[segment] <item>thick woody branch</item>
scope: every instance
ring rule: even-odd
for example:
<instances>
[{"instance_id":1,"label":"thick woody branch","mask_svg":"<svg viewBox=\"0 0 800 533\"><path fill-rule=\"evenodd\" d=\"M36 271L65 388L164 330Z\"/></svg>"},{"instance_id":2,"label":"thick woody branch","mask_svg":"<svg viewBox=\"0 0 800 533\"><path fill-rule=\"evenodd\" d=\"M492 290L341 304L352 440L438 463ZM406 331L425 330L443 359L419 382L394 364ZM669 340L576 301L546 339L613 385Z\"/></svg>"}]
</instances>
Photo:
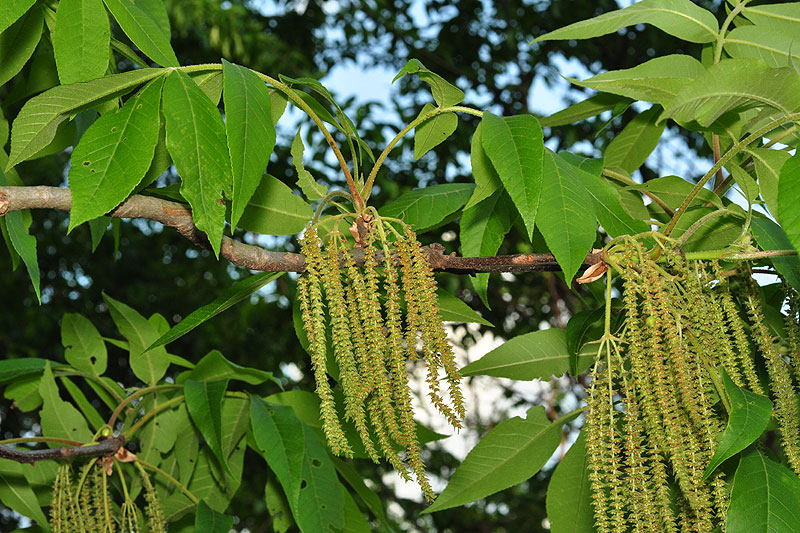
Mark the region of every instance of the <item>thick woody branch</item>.
<instances>
[{"instance_id":1,"label":"thick woody branch","mask_svg":"<svg viewBox=\"0 0 800 533\"><path fill-rule=\"evenodd\" d=\"M38 461L70 458L105 457L115 455L124 443L124 436L106 439L96 444L86 446L64 447L51 448L47 449L28 450L6 445L0 445L0 458L8 459L25 464L33 464Z\"/></svg>"},{"instance_id":2,"label":"thick woody branch","mask_svg":"<svg viewBox=\"0 0 800 533\"><path fill-rule=\"evenodd\" d=\"M487 257L462 257L444 254L444 247L437 242L424 248L432 267L436 270L460 274L545 271L557 271L561 269L551 254L522 254ZM205 234L194 226L189 207L180 203L143 195L133 195L107 215L116 218L139 218L152 220L173 228L197 246L210 248ZM305 260L302 254L269 251L257 246L246 244L228 237L223 237L220 256L235 265L258 271L287 272L304 272ZM55 209L67 211L71 209L71 191L66 188L42 186L0 187L0 217L11 211L30 209ZM587 267L600 261L600 253L592 253L586 257L583 266ZM364 249L355 249L354 256L357 264L364 264Z\"/></svg>"}]
</instances>

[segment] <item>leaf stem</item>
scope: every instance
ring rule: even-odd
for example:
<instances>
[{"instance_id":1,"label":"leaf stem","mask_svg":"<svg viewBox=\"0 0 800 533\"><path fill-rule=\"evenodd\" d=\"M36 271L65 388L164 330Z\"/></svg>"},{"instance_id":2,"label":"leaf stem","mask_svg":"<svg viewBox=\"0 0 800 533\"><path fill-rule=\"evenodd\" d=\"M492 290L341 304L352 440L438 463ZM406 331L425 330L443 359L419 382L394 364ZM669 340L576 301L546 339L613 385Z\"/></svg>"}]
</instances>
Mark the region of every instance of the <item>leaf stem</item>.
<instances>
[{"instance_id":1,"label":"leaf stem","mask_svg":"<svg viewBox=\"0 0 800 533\"><path fill-rule=\"evenodd\" d=\"M199 504L200 500L175 478L156 466L149 463L137 457L135 463L138 468L145 468L151 470L164 477L185 494L195 505Z\"/></svg>"},{"instance_id":2,"label":"leaf stem","mask_svg":"<svg viewBox=\"0 0 800 533\"><path fill-rule=\"evenodd\" d=\"M608 169L603 169L603 175L629 185L639 186L639 183L621 173ZM655 194L646 190L640 191L652 199L652 201L661 207L669 217L674 216L674 212Z\"/></svg>"},{"instance_id":3,"label":"leaf stem","mask_svg":"<svg viewBox=\"0 0 800 533\"><path fill-rule=\"evenodd\" d=\"M449 112L460 112L480 117L483 117L483 112L466 106L451 106L447 107L438 107L416 118L400 131L389 143L384 149L375 162L364 186L360 192L365 201L369 198L373 184L379 170L387 156L394 147L403 137L420 124L437 115Z\"/></svg>"},{"instance_id":4,"label":"leaf stem","mask_svg":"<svg viewBox=\"0 0 800 533\"><path fill-rule=\"evenodd\" d=\"M130 437L145 423L160 412L185 399L184 394L179 396L159 405L141 417L133 426L123 433L126 441L130 440Z\"/></svg>"},{"instance_id":5,"label":"leaf stem","mask_svg":"<svg viewBox=\"0 0 800 533\"><path fill-rule=\"evenodd\" d=\"M147 387L139 390L122 400L112 414L107 424L112 428L113 428L116 421L123 408L135 399L149 393L164 389L176 388L180 388L180 385L166 384L168 385L162 385Z\"/></svg>"},{"instance_id":6,"label":"leaf stem","mask_svg":"<svg viewBox=\"0 0 800 533\"><path fill-rule=\"evenodd\" d=\"M718 34L715 48L714 65L720 62L726 34L728 28L735 18L743 9L749 0L741 0L735 5L726 18L723 23Z\"/></svg>"}]
</instances>

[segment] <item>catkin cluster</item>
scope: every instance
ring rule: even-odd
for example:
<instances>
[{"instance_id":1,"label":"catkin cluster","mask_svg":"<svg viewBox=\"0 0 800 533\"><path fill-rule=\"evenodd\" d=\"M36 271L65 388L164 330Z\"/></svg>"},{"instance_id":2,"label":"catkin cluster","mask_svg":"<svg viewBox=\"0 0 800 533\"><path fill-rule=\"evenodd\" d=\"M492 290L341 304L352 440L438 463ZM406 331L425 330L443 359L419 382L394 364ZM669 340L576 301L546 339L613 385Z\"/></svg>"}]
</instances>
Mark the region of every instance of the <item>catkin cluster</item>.
<instances>
[{"instance_id":1,"label":"catkin cluster","mask_svg":"<svg viewBox=\"0 0 800 533\"><path fill-rule=\"evenodd\" d=\"M713 384L724 369L736 385L773 398L785 453L793 469L800 474L800 441L797 393L799 332L796 294L789 290L789 315L785 321L789 350L778 342L765 324L757 286L749 275L743 276L744 291L733 292L718 265L687 261L678 254L668 254L655 264L637 242L621 248L612 263L621 274L625 317L620 337L603 343L594 367L586 420L587 442L597 531L723 531L729 496L720 469L705 479L706 467L714 454L726 415ZM762 358L769 376L769 391L765 391L755 368Z\"/></svg>"},{"instance_id":2,"label":"catkin cluster","mask_svg":"<svg viewBox=\"0 0 800 533\"><path fill-rule=\"evenodd\" d=\"M372 231L366 238L364 268L358 268L343 236L337 233L328 234L323 247L315 226L310 226L304 234L303 251L306 258L306 270L298 282L298 295L321 407L323 429L330 447L335 454L351 456L353 449L345 436L337 409L334 390L327 374L332 374L342 388L344 419L353 425L369 457L376 462L385 456L405 480L411 480L412 472L428 500L433 500L433 493L426 475L418 443L406 368L407 361L424 360L427 370L428 395L432 404L458 429L465 413L459 372L439 314L433 273L413 232L408 228L391 243ZM376 241L385 259L382 269L378 265Z\"/></svg>"},{"instance_id":3,"label":"catkin cluster","mask_svg":"<svg viewBox=\"0 0 800 533\"><path fill-rule=\"evenodd\" d=\"M158 501L157 494L146 473L140 469L145 490L144 495L146 501L145 514L146 520L142 518L142 513L134 502L128 499L119 508L117 514L109 493L109 481L104 469L97 461L91 461L82 468L77 479L73 483L70 464L63 464L58 469L51 495L50 516L50 529L55 533L82 533L90 531L94 532L113 533L118 531L124 533L137 533L141 531L148 531L152 533L162 533L166 531L166 523ZM146 529L142 528L142 523L146 523Z\"/></svg>"}]
</instances>

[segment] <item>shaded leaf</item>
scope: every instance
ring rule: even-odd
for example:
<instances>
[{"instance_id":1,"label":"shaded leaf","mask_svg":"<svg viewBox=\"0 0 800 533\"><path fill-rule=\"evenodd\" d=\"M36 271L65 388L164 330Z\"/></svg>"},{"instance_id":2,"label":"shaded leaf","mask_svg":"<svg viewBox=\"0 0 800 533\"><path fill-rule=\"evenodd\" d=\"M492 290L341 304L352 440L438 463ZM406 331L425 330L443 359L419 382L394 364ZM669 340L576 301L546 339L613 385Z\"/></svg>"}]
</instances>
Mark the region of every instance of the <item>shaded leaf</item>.
<instances>
[{"instance_id":1,"label":"shaded leaf","mask_svg":"<svg viewBox=\"0 0 800 533\"><path fill-rule=\"evenodd\" d=\"M128 340L129 344L131 369L136 376L147 384L153 385L164 376L169 365L166 351L163 347L147 348L160 336L157 328L140 314L129 306L103 293L103 297L108 307L114 322L122 335Z\"/></svg>"},{"instance_id":2,"label":"shaded leaf","mask_svg":"<svg viewBox=\"0 0 800 533\"><path fill-rule=\"evenodd\" d=\"M623 9L609 12L590 19L577 22L546 34L534 40L534 42L548 40L587 39L612 33L622 28L639 24L650 24L669 34L689 42L701 43L712 42L716 40L718 29L717 21L713 14L695 4L689 0L643 0Z\"/></svg>"},{"instance_id":3,"label":"shaded leaf","mask_svg":"<svg viewBox=\"0 0 800 533\"><path fill-rule=\"evenodd\" d=\"M166 145L182 180L181 194L189 201L196 226L207 234L214 253L218 258L225 221L225 207L222 194L230 195L232 184L231 170L224 127L221 117L216 107L184 72L174 70L167 76L163 91L163 111L166 121Z\"/></svg>"},{"instance_id":4,"label":"shaded leaf","mask_svg":"<svg viewBox=\"0 0 800 533\"><path fill-rule=\"evenodd\" d=\"M747 201L751 204L758 196L760 191L756 180L746 171L738 165L733 164L728 167L731 175Z\"/></svg>"},{"instance_id":5,"label":"shaded leaf","mask_svg":"<svg viewBox=\"0 0 800 533\"><path fill-rule=\"evenodd\" d=\"M263 272L248 277L235 283L212 302L195 310L167 332L150 345L148 345L148 350L167 344L179 338L206 321L221 313L268 284L283 275L282 271L278 273Z\"/></svg>"},{"instance_id":6,"label":"shaded leaf","mask_svg":"<svg viewBox=\"0 0 800 533\"><path fill-rule=\"evenodd\" d=\"M331 455L331 460L339 474L351 487L362 500L373 514L378 519L385 530L389 531L392 529L389 523L383 507L383 503L377 493L373 492L364 482L361 476L352 465L341 460Z\"/></svg>"},{"instance_id":7,"label":"shaded leaf","mask_svg":"<svg viewBox=\"0 0 800 533\"><path fill-rule=\"evenodd\" d=\"M419 233L436 227L450 215L454 213L466 203L475 188L474 184L454 183L447 184L435 185L421 189L416 189L405 193L396 199L383 206L380 210L380 215L401 219L407 224L411 226Z\"/></svg>"},{"instance_id":8,"label":"shaded leaf","mask_svg":"<svg viewBox=\"0 0 800 533\"><path fill-rule=\"evenodd\" d=\"M0 459L0 500L4 505L20 514L33 520L40 524L47 524L47 519L38 503L36 494L25 477L25 468L29 469L32 467L7 459ZM0 18L3 14L3 7L0 7Z\"/></svg>"},{"instance_id":9,"label":"shaded leaf","mask_svg":"<svg viewBox=\"0 0 800 533\"><path fill-rule=\"evenodd\" d=\"M303 469L302 479L305 483L300 483L300 493L298 501L298 508L300 512L295 514L295 519L301 531L328 531L344 527L344 488L339 481L334 467L324 447L316 433L309 428L304 426L303 431L305 442L304 446Z\"/></svg>"},{"instance_id":10,"label":"shaded leaf","mask_svg":"<svg viewBox=\"0 0 800 533\"><path fill-rule=\"evenodd\" d=\"M104 76L109 66L109 49L111 33L108 16L103 5L103 0L61 0L58 4L53 42L54 52L59 78L63 85L90 80Z\"/></svg>"},{"instance_id":11,"label":"shaded leaf","mask_svg":"<svg viewBox=\"0 0 800 533\"><path fill-rule=\"evenodd\" d=\"M782 33L794 36L800 27L800 5L794 2L771 5L748 5L742 10L742 14L756 25L762 27L761 30L766 33Z\"/></svg>"},{"instance_id":12,"label":"shaded leaf","mask_svg":"<svg viewBox=\"0 0 800 533\"><path fill-rule=\"evenodd\" d=\"M484 126L481 140L483 147L521 216L528 231L529 238L533 236L534 224L539 206L542 189L543 140L541 127L533 115L524 115L502 118L485 111L481 122Z\"/></svg>"},{"instance_id":13,"label":"shaded leaf","mask_svg":"<svg viewBox=\"0 0 800 533\"><path fill-rule=\"evenodd\" d=\"M605 166L609 168L618 167L631 173L639 169L657 145L666 126L666 122L657 123L661 110L660 106L654 106L648 110L636 115L607 146L604 154Z\"/></svg>"},{"instance_id":14,"label":"shaded leaf","mask_svg":"<svg viewBox=\"0 0 800 533\"><path fill-rule=\"evenodd\" d=\"M82 83L57 86L27 101L17 116L12 128L11 152L7 168L32 157L38 152L49 145L54 138L59 125L72 114L117 97L128 92L135 87L161 74L161 69L146 68L100 78Z\"/></svg>"},{"instance_id":15,"label":"shaded leaf","mask_svg":"<svg viewBox=\"0 0 800 533\"><path fill-rule=\"evenodd\" d=\"M470 155L472 171L476 186L465 207L465 209L473 206L492 195L496 190L502 187L502 183L496 171L482 146L482 125L480 122L473 135L471 142Z\"/></svg>"},{"instance_id":16,"label":"shaded leaf","mask_svg":"<svg viewBox=\"0 0 800 533\"><path fill-rule=\"evenodd\" d=\"M763 218L758 218L754 217L751 222L751 230L759 246L763 250L785 250L792 249L792 244L780 226L771 220ZM772 264L775 268L795 289L800 290L800 260L797 256L771 257Z\"/></svg>"},{"instance_id":17,"label":"shaded leaf","mask_svg":"<svg viewBox=\"0 0 800 533\"><path fill-rule=\"evenodd\" d=\"M631 102L627 99L608 93L600 93L580 102L571 105L547 117L542 117L538 119L542 127L552 127L569 124L588 118L596 116L605 111L612 110L622 102Z\"/></svg>"},{"instance_id":18,"label":"shaded leaf","mask_svg":"<svg viewBox=\"0 0 800 533\"><path fill-rule=\"evenodd\" d=\"M260 182L275 144L276 134L271 118L271 103L266 86L257 76L248 69L228 62L223 59L225 115L225 124L233 177L231 217L231 225L235 228L245 208Z\"/></svg>"},{"instance_id":19,"label":"shaded leaf","mask_svg":"<svg viewBox=\"0 0 800 533\"><path fill-rule=\"evenodd\" d=\"M757 451L752 451L742 457L735 475L732 487L726 522L726 530L733 532L743 531L786 532L793 532L800 521L800 507L796 506L800 498L800 479L786 467L771 460Z\"/></svg>"},{"instance_id":20,"label":"shaded leaf","mask_svg":"<svg viewBox=\"0 0 800 533\"><path fill-rule=\"evenodd\" d=\"M767 30L763 27L746 25L735 28L725 35L724 48L729 55L735 58L756 58L761 60L771 67L777 68L790 66L792 60L800 59L800 51L797 47L793 46L794 40L793 36L777 31Z\"/></svg>"},{"instance_id":21,"label":"shaded leaf","mask_svg":"<svg viewBox=\"0 0 800 533\"><path fill-rule=\"evenodd\" d=\"M678 208L686 197L692 190L695 185L677 176L665 176L648 181L643 185L630 186L628 189L637 190L646 190L658 196L666 205L674 210ZM717 207L723 208L722 200L712 191L708 189L701 189L690 205L704 204L709 203Z\"/></svg>"},{"instance_id":22,"label":"shaded leaf","mask_svg":"<svg viewBox=\"0 0 800 533\"><path fill-rule=\"evenodd\" d=\"M463 101L465 96L463 91L446 81L440 76L427 69L418 59L410 59L392 81L393 83L407 74L417 74L420 79L430 85L434 99L439 107L453 106Z\"/></svg>"},{"instance_id":23,"label":"shaded leaf","mask_svg":"<svg viewBox=\"0 0 800 533\"><path fill-rule=\"evenodd\" d=\"M88 443L92 439L92 435L82 414L71 404L61 399L49 362L45 367L39 387L39 393L42 397L43 403L40 415L43 436L76 441Z\"/></svg>"},{"instance_id":24,"label":"shaded leaf","mask_svg":"<svg viewBox=\"0 0 800 533\"><path fill-rule=\"evenodd\" d=\"M206 443L227 472L233 475L227 460L227 456L223 452L222 413L222 401L229 381L223 380L211 382L203 381L196 381L189 379L184 384L184 393L188 410L193 422L205 439Z\"/></svg>"},{"instance_id":25,"label":"shaded leaf","mask_svg":"<svg viewBox=\"0 0 800 533\"><path fill-rule=\"evenodd\" d=\"M739 387L732 381L723 367L721 374L724 387L731 404L727 426L718 439L716 451L707 466L703 478L707 479L719 465L729 458L743 450L758 439L769 423L772 413L772 401L767 397Z\"/></svg>"},{"instance_id":26,"label":"shaded leaf","mask_svg":"<svg viewBox=\"0 0 800 533\"><path fill-rule=\"evenodd\" d=\"M570 353L564 329L552 328L551 329L536 331L514 337L477 360L464 367L461 372L462 376L484 375L509 378L518 380L549 379L553 376L560 376L565 372L570 371ZM586 369L591 361L590 355L584 351L579 358L577 374Z\"/></svg>"},{"instance_id":27,"label":"shaded leaf","mask_svg":"<svg viewBox=\"0 0 800 533\"><path fill-rule=\"evenodd\" d=\"M168 67L178 67L179 63L171 46L169 29L164 28L143 9L139 8L133 0L104 0L107 7L123 31L141 51L161 66Z\"/></svg>"},{"instance_id":28,"label":"shaded leaf","mask_svg":"<svg viewBox=\"0 0 800 533\"><path fill-rule=\"evenodd\" d=\"M300 196L292 193L292 189L273 176L265 174L244 212L238 224L243 229L264 234L279 235L290 235L298 233L303 230L313 216L313 210Z\"/></svg>"},{"instance_id":29,"label":"shaded leaf","mask_svg":"<svg viewBox=\"0 0 800 533\"><path fill-rule=\"evenodd\" d=\"M69 183L72 194L72 204L68 232L86 221L102 215L112 210L127 198L144 177L151 164L158 139L160 106L163 78L159 78L149 83L141 92L129 100L118 110L104 114L88 128L73 151L69 176Z\"/></svg>"},{"instance_id":30,"label":"shaded leaf","mask_svg":"<svg viewBox=\"0 0 800 533\"><path fill-rule=\"evenodd\" d=\"M554 471L547 490L546 501L547 514L552 533L589 533L594 532L594 515L592 505L592 491L589 477L590 469L586 452L585 431L582 431L577 440L569 449Z\"/></svg>"},{"instance_id":31,"label":"shaded leaf","mask_svg":"<svg viewBox=\"0 0 800 533\"><path fill-rule=\"evenodd\" d=\"M105 372L107 363L107 350L102 337L91 321L79 314L66 313L62 318L61 329L62 344L65 349L65 359L70 365L79 370L99 376Z\"/></svg>"},{"instance_id":32,"label":"shaded leaf","mask_svg":"<svg viewBox=\"0 0 800 533\"><path fill-rule=\"evenodd\" d=\"M439 288L437 294L440 316L443 321L447 321L473 323L477 323L491 327L494 327L492 323L482 317L464 302L460 299L453 295L443 289Z\"/></svg>"},{"instance_id":33,"label":"shaded leaf","mask_svg":"<svg viewBox=\"0 0 800 533\"><path fill-rule=\"evenodd\" d=\"M588 339L586 338L588 333L593 326L604 317L605 310L604 306L596 309L577 312L570 318L565 330L566 343L569 356L569 373L573 376L578 376L579 353L584 344Z\"/></svg>"},{"instance_id":34,"label":"shaded leaf","mask_svg":"<svg viewBox=\"0 0 800 533\"><path fill-rule=\"evenodd\" d=\"M777 199L777 215L789 241L796 250L800 250L800 205L797 200L800 196L800 155L794 155L781 167Z\"/></svg>"},{"instance_id":35,"label":"shaded leaf","mask_svg":"<svg viewBox=\"0 0 800 533\"><path fill-rule=\"evenodd\" d=\"M32 374L41 373L44 369L48 361L47 359L31 357L16 359L8 359L0 360L0 383L5 383L10 382L21 376Z\"/></svg>"},{"instance_id":36,"label":"shaded leaf","mask_svg":"<svg viewBox=\"0 0 800 533\"><path fill-rule=\"evenodd\" d=\"M789 159L791 155L781 150L758 148L752 148L747 150L754 160L756 173L758 180L761 196L770 211L774 216L778 216L779 210L778 202L779 184L779 180L782 168Z\"/></svg>"},{"instance_id":37,"label":"shaded leaf","mask_svg":"<svg viewBox=\"0 0 800 533\"><path fill-rule=\"evenodd\" d=\"M220 513L214 510L201 500L197 506L194 527L194 531L200 533L229 533L234 523L234 517Z\"/></svg>"},{"instance_id":38,"label":"shaded leaf","mask_svg":"<svg viewBox=\"0 0 800 533\"><path fill-rule=\"evenodd\" d=\"M566 419L553 423L548 419L543 406L537 406L528 410L525 419L516 417L503 421L489 431L469 453L450 479L446 488L430 506L423 513L439 511L468 503L498 492L528 479L542 468L562 440L562 425Z\"/></svg>"},{"instance_id":39,"label":"shaded leaf","mask_svg":"<svg viewBox=\"0 0 800 533\"><path fill-rule=\"evenodd\" d=\"M37 242L35 237L29 233L28 228L30 224L25 222L24 218L25 216L22 211L12 211L3 216L6 230L14 249L25 265L39 303L41 304L40 281L40 272L38 264L37 249ZM8 185L8 181L4 172L0 168L0 186ZM5 154L0 148L0 155L5 156Z\"/></svg>"},{"instance_id":40,"label":"shaded leaf","mask_svg":"<svg viewBox=\"0 0 800 533\"><path fill-rule=\"evenodd\" d=\"M269 380L279 384L281 383L274 378L273 373L254 368L245 367L232 362L225 358L223 354L217 350L212 350L201 359L194 368L188 374L188 379L199 381L236 380L245 382L252 385L257 385Z\"/></svg>"},{"instance_id":41,"label":"shaded leaf","mask_svg":"<svg viewBox=\"0 0 800 533\"><path fill-rule=\"evenodd\" d=\"M415 128L414 139L414 158L418 159L426 153L444 141L456 130L458 123L458 119L456 113L440 113L424 121ZM436 109L432 104L428 103L423 108L418 116L418 118Z\"/></svg>"},{"instance_id":42,"label":"shaded leaf","mask_svg":"<svg viewBox=\"0 0 800 533\"><path fill-rule=\"evenodd\" d=\"M291 153L294 166L298 175L297 184L308 199L312 201L324 198L328 193L328 188L315 180L309 171L304 168L303 160L304 145L302 139L300 130L298 130L291 147Z\"/></svg>"},{"instance_id":43,"label":"shaded leaf","mask_svg":"<svg viewBox=\"0 0 800 533\"><path fill-rule=\"evenodd\" d=\"M549 248L560 265L568 285L592 248L595 239L596 225L592 199L583 184L575 167L549 150L545 152L542 179L541 202L537 224Z\"/></svg>"}]
</instances>

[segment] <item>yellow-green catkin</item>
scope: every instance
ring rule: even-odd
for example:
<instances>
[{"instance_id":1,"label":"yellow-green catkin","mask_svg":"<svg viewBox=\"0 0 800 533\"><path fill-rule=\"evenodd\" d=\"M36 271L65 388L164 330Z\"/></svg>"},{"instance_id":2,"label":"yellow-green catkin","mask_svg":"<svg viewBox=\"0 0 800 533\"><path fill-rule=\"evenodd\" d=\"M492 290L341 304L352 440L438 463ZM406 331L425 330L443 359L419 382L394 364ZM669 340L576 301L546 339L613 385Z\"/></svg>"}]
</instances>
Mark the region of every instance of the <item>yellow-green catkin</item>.
<instances>
[{"instance_id":1,"label":"yellow-green catkin","mask_svg":"<svg viewBox=\"0 0 800 533\"><path fill-rule=\"evenodd\" d=\"M69 464L62 464L58 469L55 479L51 495L50 516L50 528L55 533L70 533L77 530L74 529L75 523L73 519L75 513L70 471L71 471Z\"/></svg>"},{"instance_id":2,"label":"yellow-green catkin","mask_svg":"<svg viewBox=\"0 0 800 533\"><path fill-rule=\"evenodd\" d=\"M120 522L122 533L140 533L141 529L139 524L140 518L140 512L134 501L128 500L121 505L121 515Z\"/></svg>"},{"instance_id":3,"label":"yellow-green catkin","mask_svg":"<svg viewBox=\"0 0 800 533\"><path fill-rule=\"evenodd\" d=\"M140 472L145 490L144 495L146 503L145 510L145 514L148 528L150 533L166 533L166 522L155 488L152 484L146 472L141 468Z\"/></svg>"},{"instance_id":4,"label":"yellow-green catkin","mask_svg":"<svg viewBox=\"0 0 800 533\"><path fill-rule=\"evenodd\" d=\"M764 358L769 377L770 391L775 403L775 415L778 420L781 433L782 445L790 466L795 473L800 475L800 413L797 395L792 379L792 373L789 365L779 352L777 341L770 333L764 321L764 317L759 298L757 286L754 281L750 281L749 291L746 297L746 303L753 340Z\"/></svg>"},{"instance_id":5,"label":"yellow-green catkin","mask_svg":"<svg viewBox=\"0 0 800 533\"><path fill-rule=\"evenodd\" d=\"M304 326L307 335L316 384L316 391L321 403L320 412L326 439L333 452L338 455L352 456L352 450L342 430L338 417L332 390L328 381L327 366L326 324L321 286L321 272L324 266L319 240L314 227L308 227L304 237L302 250L306 260L306 271L298 281L298 294Z\"/></svg>"}]
</instances>

